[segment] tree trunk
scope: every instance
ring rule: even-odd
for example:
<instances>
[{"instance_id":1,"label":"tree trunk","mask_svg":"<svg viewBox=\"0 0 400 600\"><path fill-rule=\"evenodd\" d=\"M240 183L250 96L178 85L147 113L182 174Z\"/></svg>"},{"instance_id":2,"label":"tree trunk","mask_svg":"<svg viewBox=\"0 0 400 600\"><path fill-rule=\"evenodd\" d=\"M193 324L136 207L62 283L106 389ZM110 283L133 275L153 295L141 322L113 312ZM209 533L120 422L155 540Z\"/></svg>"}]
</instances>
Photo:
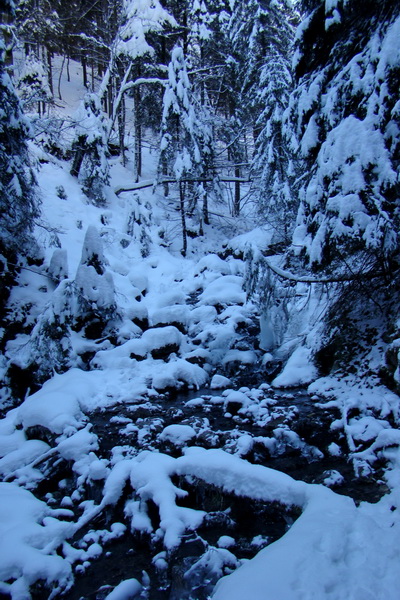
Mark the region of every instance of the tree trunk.
<instances>
[{"instance_id":1,"label":"tree trunk","mask_svg":"<svg viewBox=\"0 0 400 600\"><path fill-rule=\"evenodd\" d=\"M53 78L52 59L52 55L51 51L47 48L47 59L48 75L49 85L52 96L54 96Z\"/></svg>"},{"instance_id":2,"label":"tree trunk","mask_svg":"<svg viewBox=\"0 0 400 600\"><path fill-rule=\"evenodd\" d=\"M208 204L208 195L206 190L204 191L203 202L203 208L202 206L203 218L204 224L209 225L210 223L209 219Z\"/></svg>"},{"instance_id":3,"label":"tree trunk","mask_svg":"<svg viewBox=\"0 0 400 600\"><path fill-rule=\"evenodd\" d=\"M162 159L162 170L165 177L169 176L168 175L167 161L165 157L163 158ZM169 185L167 181L164 181L164 196L167 197L168 197L169 193Z\"/></svg>"},{"instance_id":4,"label":"tree trunk","mask_svg":"<svg viewBox=\"0 0 400 600\"><path fill-rule=\"evenodd\" d=\"M107 89L108 103L108 115L111 119L113 115L113 91L112 78L111 78Z\"/></svg>"},{"instance_id":5,"label":"tree trunk","mask_svg":"<svg viewBox=\"0 0 400 600\"><path fill-rule=\"evenodd\" d=\"M66 59L65 53L63 57L63 58L59 75L58 80L58 94L59 100L62 100L61 89L61 82L64 66Z\"/></svg>"},{"instance_id":6,"label":"tree trunk","mask_svg":"<svg viewBox=\"0 0 400 600\"><path fill-rule=\"evenodd\" d=\"M240 188L240 181L235 181L235 192L234 197L233 212L233 216L239 216L240 212L240 203L241 199ZM236 166L235 169L235 178L239 179L240 177L240 168Z\"/></svg>"},{"instance_id":7,"label":"tree trunk","mask_svg":"<svg viewBox=\"0 0 400 600\"><path fill-rule=\"evenodd\" d=\"M182 228L182 241L183 243L181 252L182 256L186 257L187 249L187 236L186 221L185 206L184 187L184 183L180 181L179 183L180 203L181 220Z\"/></svg>"},{"instance_id":8,"label":"tree trunk","mask_svg":"<svg viewBox=\"0 0 400 600\"><path fill-rule=\"evenodd\" d=\"M140 119L140 102L141 98L140 93L140 88L138 85L134 92L135 116L134 115L135 123L135 168L137 179L142 176L142 131Z\"/></svg>"},{"instance_id":9,"label":"tree trunk","mask_svg":"<svg viewBox=\"0 0 400 600\"><path fill-rule=\"evenodd\" d=\"M126 118L125 101L122 97L120 104L118 114L118 125L119 139L120 153L122 158L122 162L123 166L126 166L125 145L124 141L125 139L125 126Z\"/></svg>"},{"instance_id":10,"label":"tree trunk","mask_svg":"<svg viewBox=\"0 0 400 600\"><path fill-rule=\"evenodd\" d=\"M81 54L81 61L83 76L83 84L85 88L88 88L88 84L87 67L86 58L83 52Z\"/></svg>"},{"instance_id":11,"label":"tree trunk","mask_svg":"<svg viewBox=\"0 0 400 600\"><path fill-rule=\"evenodd\" d=\"M83 160L85 153L85 148L86 138L82 137L79 140L75 150L75 153L72 166L70 172L71 176L78 177L79 173Z\"/></svg>"}]
</instances>

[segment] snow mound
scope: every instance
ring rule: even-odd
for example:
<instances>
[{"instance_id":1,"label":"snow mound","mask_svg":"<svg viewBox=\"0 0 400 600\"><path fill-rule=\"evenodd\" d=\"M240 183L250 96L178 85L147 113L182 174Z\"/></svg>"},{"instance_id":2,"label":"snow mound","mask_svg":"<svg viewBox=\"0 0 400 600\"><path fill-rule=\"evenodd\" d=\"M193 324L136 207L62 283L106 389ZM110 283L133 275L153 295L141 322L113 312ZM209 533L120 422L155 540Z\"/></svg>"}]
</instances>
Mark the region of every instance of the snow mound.
<instances>
[{"instance_id":1,"label":"snow mound","mask_svg":"<svg viewBox=\"0 0 400 600\"><path fill-rule=\"evenodd\" d=\"M297 386L307 384L314 380L318 375L317 370L312 361L312 353L311 349L302 346L297 348L290 357L282 372L273 380L272 385L275 387L286 387Z\"/></svg>"},{"instance_id":2,"label":"snow mound","mask_svg":"<svg viewBox=\"0 0 400 600\"><path fill-rule=\"evenodd\" d=\"M242 287L243 280L240 276L233 275L219 277L207 285L207 286L200 296L200 304L210 305L214 306L219 305L225 306L237 304L243 305L246 299L246 295Z\"/></svg>"},{"instance_id":3,"label":"snow mound","mask_svg":"<svg viewBox=\"0 0 400 600\"><path fill-rule=\"evenodd\" d=\"M9 593L14 600L30 598L29 587L39 580L44 580L48 585L53 587L55 593L69 588L73 581L70 564L55 553L56 548L72 530L72 525L55 519L57 512L49 509L44 502L37 499L28 491L8 483L0 483L0 581L14 580L12 584L1 584L1 592Z\"/></svg>"},{"instance_id":4,"label":"snow mound","mask_svg":"<svg viewBox=\"0 0 400 600\"><path fill-rule=\"evenodd\" d=\"M192 426L187 425L173 424L166 427L162 432L159 439L163 441L169 441L172 445L180 447L185 445L196 436L196 433Z\"/></svg>"}]
</instances>

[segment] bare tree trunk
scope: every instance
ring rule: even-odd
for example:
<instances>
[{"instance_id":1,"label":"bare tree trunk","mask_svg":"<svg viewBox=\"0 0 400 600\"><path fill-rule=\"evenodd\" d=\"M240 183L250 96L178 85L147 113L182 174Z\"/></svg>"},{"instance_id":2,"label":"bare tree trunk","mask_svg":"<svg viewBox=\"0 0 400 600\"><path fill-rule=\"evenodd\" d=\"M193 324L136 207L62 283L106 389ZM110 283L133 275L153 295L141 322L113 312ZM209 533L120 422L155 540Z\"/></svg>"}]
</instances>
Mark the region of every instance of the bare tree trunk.
<instances>
[{"instance_id":1,"label":"bare tree trunk","mask_svg":"<svg viewBox=\"0 0 400 600\"><path fill-rule=\"evenodd\" d=\"M108 104L108 116L111 118L113 115L113 91L112 78L111 78L107 88Z\"/></svg>"},{"instance_id":2,"label":"bare tree trunk","mask_svg":"<svg viewBox=\"0 0 400 600\"><path fill-rule=\"evenodd\" d=\"M165 157L162 160L162 170L164 175L167 176L168 174L167 161ZM164 181L164 196L167 197L168 197L169 193L169 185L167 181Z\"/></svg>"},{"instance_id":3,"label":"bare tree trunk","mask_svg":"<svg viewBox=\"0 0 400 600\"><path fill-rule=\"evenodd\" d=\"M48 75L49 85L52 96L54 95L53 77L52 60L52 55L51 51L47 48L47 59Z\"/></svg>"},{"instance_id":4,"label":"bare tree trunk","mask_svg":"<svg viewBox=\"0 0 400 600\"><path fill-rule=\"evenodd\" d=\"M86 138L83 136L79 138L78 143L76 147L72 166L70 172L71 176L77 177L79 173L83 160L85 153Z\"/></svg>"},{"instance_id":5,"label":"bare tree trunk","mask_svg":"<svg viewBox=\"0 0 400 600\"><path fill-rule=\"evenodd\" d=\"M120 152L122 159L123 166L126 166L125 145L124 141L125 139L125 128L126 118L125 101L123 97L120 103L118 115L118 124L119 140Z\"/></svg>"},{"instance_id":6,"label":"bare tree trunk","mask_svg":"<svg viewBox=\"0 0 400 600\"><path fill-rule=\"evenodd\" d=\"M235 181L235 192L234 197L233 212L233 216L239 216L241 207L240 204L241 200L240 187L240 181L236 180L238 181ZM240 168L236 166L235 169L235 178L239 179L240 177Z\"/></svg>"},{"instance_id":7,"label":"bare tree trunk","mask_svg":"<svg viewBox=\"0 0 400 600\"><path fill-rule=\"evenodd\" d=\"M204 224L208 225L210 224L208 208L208 195L206 189L204 192L203 201L203 205L202 209L203 217Z\"/></svg>"},{"instance_id":8,"label":"bare tree trunk","mask_svg":"<svg viewBox=\"0 0 400 600\"><path fill-rule=\"evenodd\" d=\"M186 222L185 205L184 188L184 184L181 180L179 183L180 203L181 220L182 228L182 239L183 243L181 252L182 256L186 257L187 249L187 233Z\"/></svg>"},{"instance_id":9,"label":"bare tree trunk","mask_svg":"<svg viewBox=\"0 0 400 600\"><path fill-rule=\"evenodd\" d=\"M141 98L139 85L134 91L134 95L135 113L134 117L135 121L135 168L137 179L142 176L142 131L140 119L140 100Z\"/></svg>"},{"instance_id":10,"label":"bare tree trunk","mask_svg":"<svg viewBox=\"0 0 400 600\"><path fill-rule=\"evenodd\" d=\"M58 79L58 96L60 100L62 100L61 89L61 82L64 66L66 59L66 58L65 54L64 54L61 66L60 73Z\"/></svg>"},{"instance_id":11,"label":"bare tree trunk","mask_svg":"<svg viewBox=\"0 0 400 600\"><path fill-rule=\"evenodd\" d=\"M83 84L85 88L88 88L88 82L87 69L87 65L86 58L83 52L81 54L81 61L83 76Z\"/></svg>"}]
</instances>

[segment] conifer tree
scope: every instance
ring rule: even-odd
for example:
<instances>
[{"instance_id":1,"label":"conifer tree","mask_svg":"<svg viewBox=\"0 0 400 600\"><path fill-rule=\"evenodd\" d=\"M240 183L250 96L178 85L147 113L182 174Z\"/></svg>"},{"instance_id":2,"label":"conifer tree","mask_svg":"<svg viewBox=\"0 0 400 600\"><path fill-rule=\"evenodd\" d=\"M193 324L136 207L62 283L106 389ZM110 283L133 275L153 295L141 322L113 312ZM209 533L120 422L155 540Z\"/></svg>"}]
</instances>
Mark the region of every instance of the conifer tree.
<instances>
[{"instance_id":1,"label":"conifer tree","mask_svg":"<svg viewBox=\"0 0 400 600\"><path fill-rule=\"evenodd\" d=\"M3 37L3 30L0 35L0 192L0 307L3 307L8 298L10 289L14 282L20 257L34 257L38 249L32 235L35 220L39 215L39 201L38 190L35 175L30 163L27 145L27 141L30 131L30 126L28 121L24 116L11 79L6 67L7 53L7 36ZM2 8L3 14L11 23L13 16L13 2L3 2Z\"/></svg>"},{"instance_id":2,"label":"conifer tree","mask_svg":"<svg viewBox=\"0 0 400 600\"><path fill-rule=\"evenodd\" d=\"M256 181L256 198L261 219L275 229L275 242L289 243L293 231L298 204L294 182L300 166L298 158L294 156L290 136L290 127L288 122L287 107L292 86L292 78L290 61L292 48L293 32L290 22L291 13L281 4L271 2L262 9L258 2L253 2L254 18L252 31L250 35L248 67L245 76L241 95L249 98L247 105L248 116L247 121L252 125L255 139L255 151L252 163L252 174Z\"/></svg>"},{"instance_id":3,"label":"conifer tree","mask_svg":"<svg viewBox=\"0 0 400 600\"><path fill-rule=\"evenodd\" d=\"M93 203L100 206L105 204L105 187L109 181L109 171L107 137L107 119L101 110L99 98L96 94L86 94L81 106L76 116L77 124L73 146L75 151L71 174L78 177L78 181L82 184L84 192Z\"/></svg>"},{"instance_id":4,"label":"conifer tree","mask_svg":"<svg viewBox=\"0 0 400 600\"><path fill-rule=\"evenodd\" d=\"M29 254L29 250L32 244L32 238L31 234L35 219L38 215L38 199L35 175L30 164L27 146L27 141L30 131L30 126L28 121L24 116L12 82L5 65L5 56L6 46L4 40L0 37L0 191L0 252L7 257L20 253Z\"/></svg>"},{"instance_id":5,"label":"conifer tree","mask_svg":"<svg viewBox=\"0 0 400 600\"><path fill-rule=\"evenodd\" d=\"M338 0L334 2L305 2L307 16L299 30L296 57L297 88L291 99L291 112L296 134L299 140L298 148L306 160L306 169L300 190L301 204L294 239L312 268L335 272L345 270L349 274L389 272L399 264L399 189L398 176L400 139L398 125L399 110L396 90L400 80L400 64L398 58L400 24L398 4L386 1L361 3L357 0L346 1Z\"/></svg>"},{"instance_id":6,"label":"conifer tree","mask_svg":"<svg viewBox=\"0 0 400 600\"><path fill-rule=\"evenodd\" d=\"M159 172L160 177L172 177L179 183L183 242L182 254L185 255L187 250L186 221L185 179L194 179L200 172L201 152L200 139L191 90L191 86L188 78L183 50L180 46L176 46L173 51L168 69L168 83L166 87L163 102L163 112L161 128L161 136Z\"/></svg>"},{"instance_id":7,"label":"conifer tree","mask_svg":"<svg viewBox=\"0 0 400 600\"><path fill-rule=\"evenodd\" d=\"M107 326L112 324L113 319L117 318L117 309L115 299L113 279L111 273L107 271L103 252L102 241L98 232L94 226L88 226L83 245L81 261L78 267L75 279L75 285L77 297L77 308L75 314L75 322L79 328L85 327L86 336L90 338L100 337Z\"/></svg>"},{"instance_id":8,"label":"conifer tree","mask_svg":"<svg viewBox=\"0 0 400 600\"><path fill-rule=\"evenodd\" d=\"M24 106L24 111L32 111L36 109L40 117L45 112L47 103L51 102L53 98L50 87L48 78L48 74L42 62L37 58L35 54L31 51L25 60L18 82L17 88L18 88L20 97Z\"/></svg>"}]
</instances>

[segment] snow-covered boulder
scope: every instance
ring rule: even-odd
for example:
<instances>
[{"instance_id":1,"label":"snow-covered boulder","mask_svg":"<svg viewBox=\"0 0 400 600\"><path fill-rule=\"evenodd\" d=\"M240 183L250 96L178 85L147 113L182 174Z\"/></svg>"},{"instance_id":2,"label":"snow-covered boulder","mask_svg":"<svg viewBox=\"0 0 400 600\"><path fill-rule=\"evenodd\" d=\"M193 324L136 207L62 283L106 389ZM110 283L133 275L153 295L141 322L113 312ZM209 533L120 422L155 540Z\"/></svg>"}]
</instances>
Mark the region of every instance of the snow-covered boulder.
<instances>
[{"instance_id":1,"label":"snow-covered boulder","mask_svg":"<svg viewBox=\"0 0 400 600\"><path fill-rule=\"evenodd\" d=\"M196 437L196 433L192 426L186 425L177 424L173 424L166 427L162 432L159 437L161 441L170 443L172 445L177 447L181 447L186 446L189 441Z\"/></svg>"},{"instance_id":2,"label":"snow-covered boulder","mask_svg":"<svg viewBox=\"0 0 400 600\"><path fill-rule=\"evenodd\" d=\"M215 374L212 378L210 385L211 390L212 389L222 389L227 388L232 385L232 383L230 379L226 377L219 374Z\"/></svg>"},{"instance_id":3,"label":"snow-covered boulder","mask_svg":"<svg viewBox=\"0 0 400 600\"><path fill-rule=\"evenodd\" d=\"M182 339L182 335L178 329L172 326L167 327L151 328L144 332L141 338L130 340L118 347L109 350L105 350L98 352L92 361L93 366L99 368L122 368L131 366L133 360L141 361L150 356L154 359L165 359L173 353L179 352Z\"/></svg>"},{"instance_id":4,"label":"snow-covered boulder","mask_svg":"<svg viewBox=\"0 0 400 600\"><path fill-rule=\"evenodd\" d=\"M246 300L246 295L242 287L243 280L240 276L228 275L219 277L210 283L204 290L200 296L200 305L209 305L223 307L236 304L243 305Z\"/></svg>"},{"instance_id":5,"label":"snow-covered boulder","mask_svg":"<svg viewBox=\"0 0 400 600\"><path fill-rule=\"evenodd\" d=\"M214 254L209 254L200 259L195 269L195 275L201 274L205 271L209 271L217 273L221 275L231 275L231 270L229 264L225 261L221 259L218 255Z\"/></svg>"},{"instance_id":6,"label":"snow-covered boulder","mask_svg":"<svg viewBox=\"0 0 400 600\"><path fill-rule=\"evenodd\" d=\"M155 309L151 314L151 320L153 327L172 325L178 329L183 333L185 333L187 328L189 313L189 308L185 305L176 304L171 306Z\"/></svg>"}]
</instances>

